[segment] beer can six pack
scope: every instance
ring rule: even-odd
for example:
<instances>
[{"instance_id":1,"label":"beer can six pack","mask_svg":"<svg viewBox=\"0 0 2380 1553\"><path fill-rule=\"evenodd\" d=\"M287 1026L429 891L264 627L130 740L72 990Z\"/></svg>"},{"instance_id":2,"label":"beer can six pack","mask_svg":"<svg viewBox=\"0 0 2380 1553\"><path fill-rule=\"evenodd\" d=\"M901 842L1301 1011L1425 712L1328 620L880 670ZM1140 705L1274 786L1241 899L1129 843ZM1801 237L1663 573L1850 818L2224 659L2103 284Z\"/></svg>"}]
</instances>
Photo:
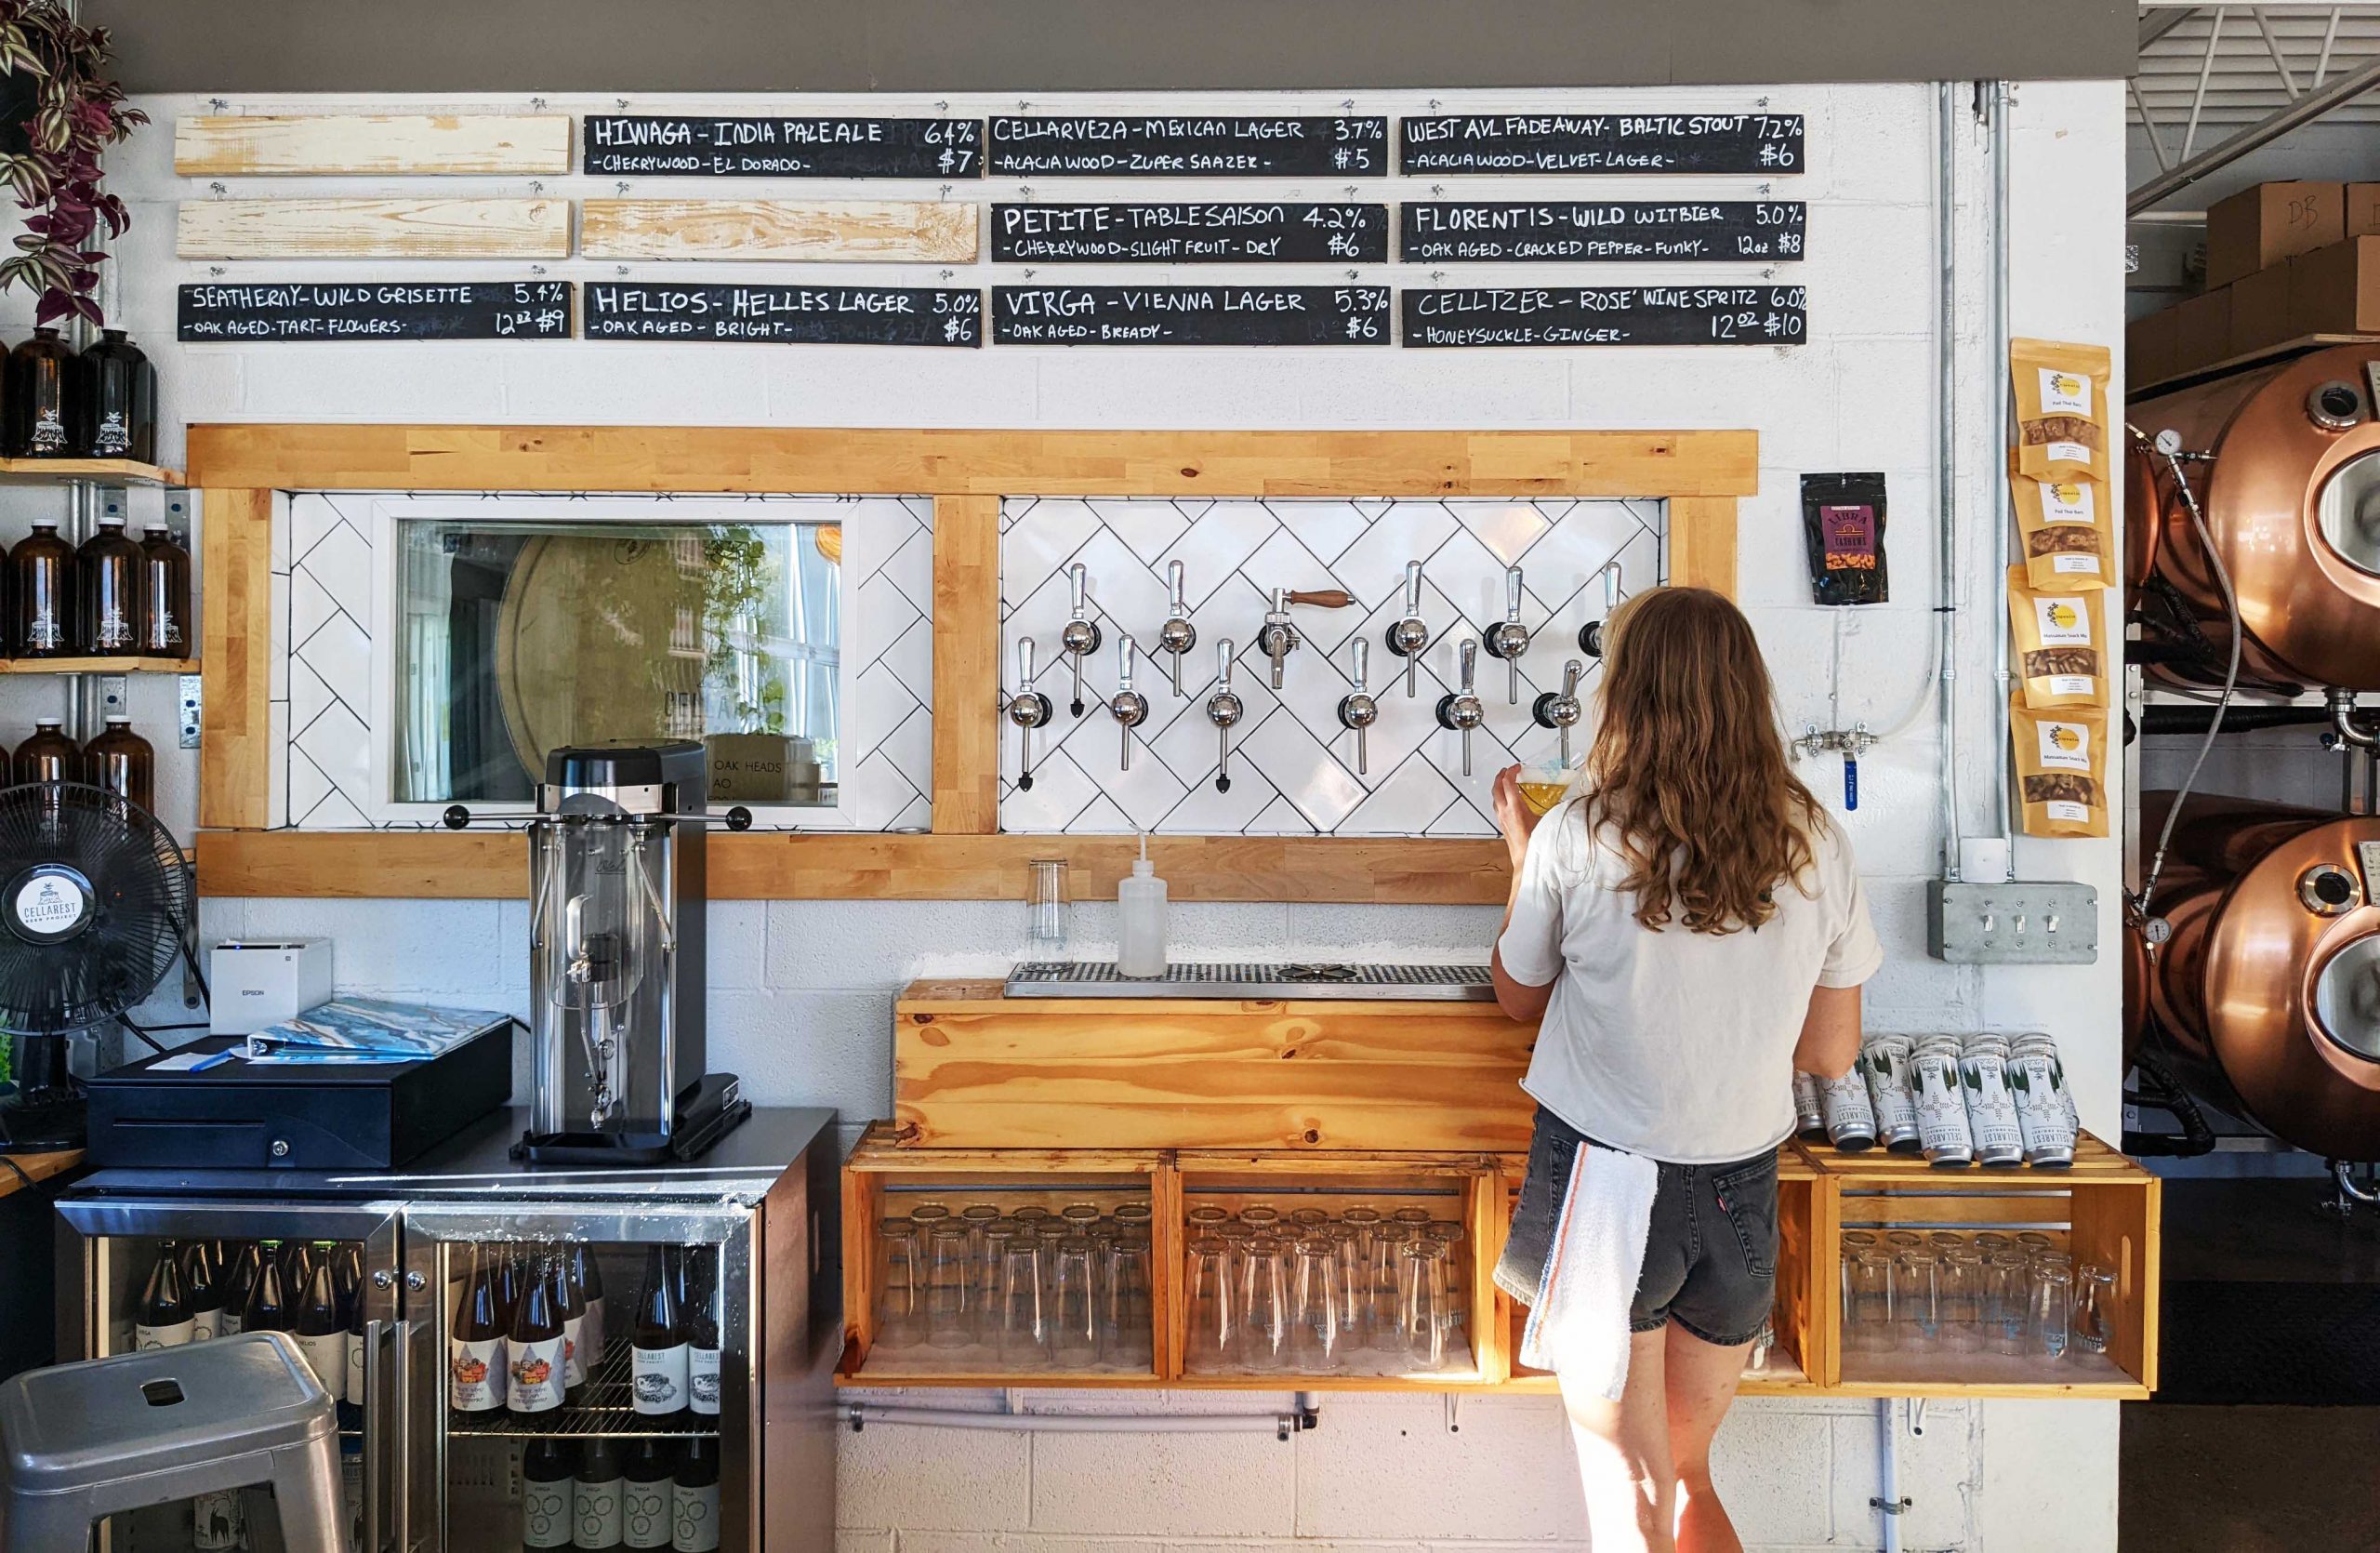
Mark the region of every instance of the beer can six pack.
<instances>
[{"instance_id":1,"label":"beer can six pack","mask_svg":"<svg viewBox=\"0 0 2380 1553\"><path fill-rule=\"evenodd\" d=\"M1868 1037L1851 1071L1831 1082L1797 1072L1793 1082L1797 1129L1805 1139L1829 1141L1846 1152L1882 1146L1897 1152L1923 1152L1936 1167L2067 1167L2073 1161L2078 1119L2055 1042L2045 1033L2004 1034L1983 1032L1965 1036L1879 1034Z\"/></svg>"}]
</instances>

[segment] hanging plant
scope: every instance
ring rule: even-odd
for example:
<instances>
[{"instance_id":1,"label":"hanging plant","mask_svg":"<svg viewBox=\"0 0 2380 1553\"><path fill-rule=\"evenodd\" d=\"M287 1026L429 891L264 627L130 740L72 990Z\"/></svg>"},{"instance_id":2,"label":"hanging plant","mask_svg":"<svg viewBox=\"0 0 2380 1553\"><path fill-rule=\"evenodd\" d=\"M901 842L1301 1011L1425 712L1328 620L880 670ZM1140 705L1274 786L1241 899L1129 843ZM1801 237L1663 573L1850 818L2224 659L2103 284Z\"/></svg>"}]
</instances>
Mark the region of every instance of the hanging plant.
<instances>
[{"instance_id":1,"label":"hanging plant","mask_svg":"<svg viewBox=\"0 0 2380 1553\"><path fill-rule=\"evenodd\" d=\"M20 110L30 102L30 115L0 142L0 173L27 214L12 257L0 261L0 288L20 285L37 291L36 324L46 325L73 315L103 324L97 295L99 272L107 256L92 243L101 221L113 238L127 230L128 217L121 199L102 191L102 152L150 121L144 113L125 106L122 86L101 73L112 50L108 29L79 27L58 0L0 0L0 66L9 76L8 100Z\"/></svg>"}]
</instances>

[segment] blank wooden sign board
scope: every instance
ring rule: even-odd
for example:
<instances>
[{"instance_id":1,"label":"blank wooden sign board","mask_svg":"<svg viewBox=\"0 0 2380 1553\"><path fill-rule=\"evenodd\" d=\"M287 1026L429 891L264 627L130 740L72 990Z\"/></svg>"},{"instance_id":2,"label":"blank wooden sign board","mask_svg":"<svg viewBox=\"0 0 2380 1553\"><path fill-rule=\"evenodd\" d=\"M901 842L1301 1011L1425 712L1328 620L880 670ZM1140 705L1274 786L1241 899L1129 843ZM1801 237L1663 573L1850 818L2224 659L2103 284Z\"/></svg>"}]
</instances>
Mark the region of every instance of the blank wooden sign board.
<instances>
[{"instance_id":1,"label":"blank wooden sign board","mask_svg":"<svg viewBox=\"0 0 2380 1553\"><path fill-rule=\"evenodd\" d=\"M976 206L967 202L589 200L583 203L580 239L581 256L592 259L852 261L973 262L979 250Z\"/></svg>"},{"instance_id":2,"label":"blank wooden sign board","mask_svg":"<svg viewBox=\"0 0 2380 1553\"><path fill-rule=\"evenodd\" d=\"M299 174L549 174L570 170L571 121L568 115L324 115L197 116L176 121L174 170L181 177Z\"/></svg>"},{"instance_id":3,"label":"blank wooden sign board","mask_svg":"<svg viewBox=\"0 0 2380 1553\"><path fill-rule=\"evenodd\" d=\"M570 255L570 203L559 198L482 199L424 197L347 199L233 199L184 201L179 207L177 252L183 259L302 259L353 258L559 259Z\"/></svg>"}]
</instances>

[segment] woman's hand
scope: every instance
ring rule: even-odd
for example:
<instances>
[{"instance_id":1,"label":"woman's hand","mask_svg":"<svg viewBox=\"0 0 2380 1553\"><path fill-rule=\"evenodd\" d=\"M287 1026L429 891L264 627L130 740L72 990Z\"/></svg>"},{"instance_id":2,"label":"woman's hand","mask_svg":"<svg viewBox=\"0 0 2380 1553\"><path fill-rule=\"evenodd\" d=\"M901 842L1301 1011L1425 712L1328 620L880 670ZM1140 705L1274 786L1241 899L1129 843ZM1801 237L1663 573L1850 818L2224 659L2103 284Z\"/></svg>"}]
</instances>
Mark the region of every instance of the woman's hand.
<instances>
[{"instance_id":1,"label":"woman's hand","mask_svg":"<svg viewBox=\"0 0 2380 1553\"><path fill-rule=\"evenodd\" d=\"M1515 763L1500 770L1494 780L1492 793L1494 810L1499 828L1507 843L1514 873L1518 873L1531 835L1541 816L1533 812L1519 790L1518 777L1521 767Z\"/></svg>"}]
</instances>

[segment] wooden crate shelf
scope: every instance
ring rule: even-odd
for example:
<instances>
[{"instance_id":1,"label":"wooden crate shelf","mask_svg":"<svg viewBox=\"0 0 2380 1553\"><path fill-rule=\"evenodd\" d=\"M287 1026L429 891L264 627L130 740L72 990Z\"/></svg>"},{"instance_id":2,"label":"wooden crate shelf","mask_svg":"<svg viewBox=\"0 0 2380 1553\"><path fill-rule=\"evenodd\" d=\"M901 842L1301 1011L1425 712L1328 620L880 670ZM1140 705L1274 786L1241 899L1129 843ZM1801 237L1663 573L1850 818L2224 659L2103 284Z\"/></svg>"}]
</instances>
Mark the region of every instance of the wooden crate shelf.
<instances>
[{"instance_id":1,"label":"wooden crate shelf","mask_svg":"<svg viewBox=\"0 0 2380 1553\"><path fill-rule=\"evenodd\" d=\"M126 673L156 673L191 674L200 672L199 660L145 657L90 657L45 658L0 658L0 674Z\"/></svg>"},{"instance_id":2,"label":"wooden crate shelf","mask_svg":"<svg viewBox=\"0 0 2380 1553\"><path fill-rule=\"evenodd\" d=\"M183 487L187 483L180 470L122 458L0 458L0 484L60 484L84 482L103 485Z\"/></svg>"}]
</instances>

